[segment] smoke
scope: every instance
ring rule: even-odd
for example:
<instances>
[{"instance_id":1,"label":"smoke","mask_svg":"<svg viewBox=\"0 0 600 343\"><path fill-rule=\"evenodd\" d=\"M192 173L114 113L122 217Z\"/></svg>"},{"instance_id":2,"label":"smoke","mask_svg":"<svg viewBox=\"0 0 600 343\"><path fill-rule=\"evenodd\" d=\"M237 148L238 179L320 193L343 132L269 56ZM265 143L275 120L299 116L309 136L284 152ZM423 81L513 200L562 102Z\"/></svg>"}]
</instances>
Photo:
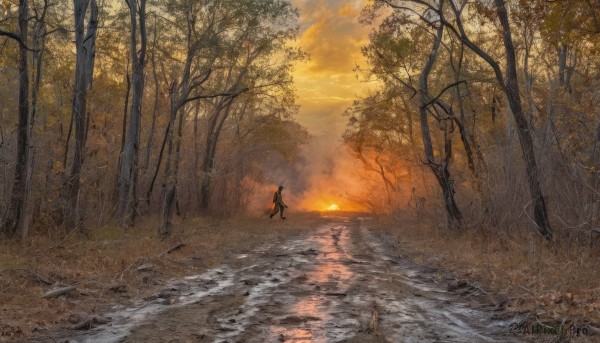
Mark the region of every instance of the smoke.
<instances>
[{"instance_id":1,"label":"smoke","mask_svg":"<svg viewBox=\"0 0 600 343\"><path fill-rule=\"evenodd\" d=\"M372 189L365 184L358 172L362 167L348 152L341 139L347 120L341 115L357 96L366 92L365 84L356 79L354 67L364 61L360 48L367 43L370 28L358 24L358 16L361 9L368 2L364 0L325 0L321 1L293 0L293 4L300 9L300 36L296 45L311 55L310 62L297 65L294 75L300 109L295 119L307 129L312 138L303 150L299 159L293 165L275 155L269 157L263 165L266 175L254 184L248 181L248 191L255 195L249 201L249 212L255 214L265 213L266 209L272 207L272 196L278 185L284 185L284 200L291 210L324 210L334 205L343 210L365 210L361 200L371 195Z\"/></svg>"},{"instance_id":2,"label":"smoke","mask_svg":"<svg viewBox=\"0 0 600 343\"><path fill-rule=\"evenodd\" d=\"M308 186L309 181L301 171L300 165L304 165L303 156L293 163L288 162L279 152L272 152L265 160L262 164L263 175L259 176L258 179L248 176L243 179L242 184L242 192L246 197L245 201L247 214L254 216L263 216L269 213L273 210L273 193L277 190L280 185L284 186L283 195L284 202L290 206L290 211L298 210L297 204L299 196Z\"/></svg>"},{"instance_id":3,"label":"smoke","mask_svg":"<svg viewBox=\"0 0 600 343\"><path fill-rule=\"evenodd\" d=\"M284 186L283 198L290 211L318 211L323 210L332 205L336 205L342 210L360 210L364 209L354 199L364 196L363 191L356 174L357 162L348 152L346 147L341 140L341 135L345 128L345 119L342 114L346 107L344 104L332 104L328 105L309 105L304 107L298 117L298 121L302 123L311 134L310 141L305 145L297 158L292 162L288 161L278 152L272 151L261 164L264 174L257 177L246 177L242 183L242 191L247 197L245 202L248 214L261 216L271 211L273 206L272 201L273 194L279 185Z\"/></svg>"},{"instance_id":4,"label":"smoke","mask_svg":"<svg viewBox=\"0 0 600 343\"><path fill-rule=\"evenodd\" d=\"M356 171L357 167L357 162L348 152L345 146L340 144L331 150L326 149L319 151L321 162L305 166L305 170L311 175L308 188L303 193L300 199L300 207L306 210L312 210L321 211L331 209L336 209L350 211L361 211L366 209L356 200L364 198L367 195ZM316 150L312 150L313 155ZM314 144L318 145L318 141Z\"/></svg>"},{"instance_id":5,"label":"smoke","mask_svg":"<svg viewBox=\"0 0 600 343\"><path fill-rule=\"evenodd\" d=\"M308 102L303 107L297 119L311 132L311 140L302 153L302 157L295 166L300 176L293 179L289 186L293 191L294 200L298 200L297 208L310 211L323 210L333 205L337 205L342 210L363 210L364 208L353 199L364 197L364 190L359 181L356 171L358 167L357 162L349 153L341 138L346 126L346 119L342 115L348 103L318 104Z\"/></svg>"}]
</instances>

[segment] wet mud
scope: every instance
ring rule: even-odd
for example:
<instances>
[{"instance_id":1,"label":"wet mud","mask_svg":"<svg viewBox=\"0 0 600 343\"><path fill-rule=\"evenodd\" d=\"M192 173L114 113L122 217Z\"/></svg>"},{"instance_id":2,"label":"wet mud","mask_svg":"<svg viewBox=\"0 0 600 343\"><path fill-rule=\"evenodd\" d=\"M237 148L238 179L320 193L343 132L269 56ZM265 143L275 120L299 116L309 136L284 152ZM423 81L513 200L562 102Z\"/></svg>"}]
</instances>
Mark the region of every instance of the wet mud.
<instances>
[{"instance_id":1,"label":"wet mud","mask_svg":"<svg viewBox=\"0 0 600 343\"><path fill-rule=\"evenodd\" d=\"M499 309L491 296L476 288L448 291L448 284L454 280L437 271L429 270L399 256L389 238L369 229L369 218L351 217L332 217L329 223L316 228L308 228L304 235L277 246L264 246L247 254L232 256L228 263L205 273L172 282L153 299L141 300L133 307L116 309L108 315L112 322L78 335L72 332L66 339L70 342L379 342L527 342L528 337L510 334L511 323L519 321L518 316L498 315Z\"/></svg>"}]
</instances>

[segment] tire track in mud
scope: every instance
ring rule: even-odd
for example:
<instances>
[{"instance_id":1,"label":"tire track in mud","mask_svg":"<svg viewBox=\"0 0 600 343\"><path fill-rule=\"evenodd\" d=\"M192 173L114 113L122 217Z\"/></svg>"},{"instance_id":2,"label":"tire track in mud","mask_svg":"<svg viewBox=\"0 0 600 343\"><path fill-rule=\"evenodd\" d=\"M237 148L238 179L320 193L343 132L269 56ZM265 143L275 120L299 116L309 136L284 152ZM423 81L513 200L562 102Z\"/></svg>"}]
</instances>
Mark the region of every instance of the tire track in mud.
<instances>
[{"instance_id":1,"label":"tire track in mud","mask_svg":"<svg viewBox=\"0 0 600 343\"><path fill-rule=\"evenodd\" d=\"M262 248L247 254L236 256L236 260L245 266L236 268L228 265L172 283L168 288L177 298L177 305L166 306L161 299L114 311L110 325L94 329L82 336L69 339L69 342L341 342L524 342L509 334L509 321L492 320L493 309L478 300L478 296L463 297L445 290L445 280L431 271L396 256L393 244L387 237L379 236L368 228L369 218L349 218L332 218L331 223L308 231L303 237L289 240L283 245ZM377 308L378 324L376 333L367 333L373 307Z\"/></svg>"}]
</instances>

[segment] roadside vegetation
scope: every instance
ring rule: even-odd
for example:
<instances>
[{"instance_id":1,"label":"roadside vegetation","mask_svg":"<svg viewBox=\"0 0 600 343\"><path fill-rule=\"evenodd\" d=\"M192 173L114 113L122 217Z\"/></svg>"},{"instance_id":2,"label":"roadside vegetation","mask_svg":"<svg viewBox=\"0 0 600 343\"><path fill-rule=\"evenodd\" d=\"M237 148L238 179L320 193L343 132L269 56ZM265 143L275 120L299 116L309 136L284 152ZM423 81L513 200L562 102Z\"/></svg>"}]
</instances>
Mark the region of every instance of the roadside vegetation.
<instances>
[{"instance_id":1,"label":"roadside vegetation","mask_svg":"<svg viewBox=\"0 0 600 343\"><path fill-rule=\"evenodd\" d=\"M7 339L21 340L32 335L43 337L49 330L74 327L80 320L81 315L101 315L115 305L127 305L133 301L154 295L164 289L169 281L187 276L200 274L209 269L226 263L234 266L239 261L236 256L260 247L267 248L317 226L323 221L317 213L291 213L292 218L284 223L266 218L236 217L225 219L193 218L177 222L179 232L163 240L157 239L155 234L149 233L148 226L154 222L142 223L124 233L117 227L101 227L90 231L90 237L83 237L76 233L67 237L32 236L27 246L14 242L2 242L0 254L0 341ZM73 286L72 290L59 296L43 298L49 291Z\"/></svg>"},{"instance_id":2,"label":"roadside vegetation","mask_svg":"<svg viewBox=\"0 0 600 343\"><path fill-rule=\"evenodd\" d=\"M452 292L464 293L468 299L473 286L482 293L487 294L492 298L497 310L496 319L504 319L519 315L526 316L529 323L543 323L557 327L562 323L566 327L573 323L590 329L589 333L598 335L600 331L600 289L596 272L600 266L598 256L590 253L588 249L578 249L566 243L550 244L532 232L520 231L510 234L493 234L489 228L466 230L456 233L440 229L439 224L430 219L415 216L412 212L404 212L393 215L382 217L372 222L375 231L384 232L392 237L399 256L415 261L418 265L436 270L440 275L450 273L455 281L440 285Z\"/></svg>"}]
</instances>

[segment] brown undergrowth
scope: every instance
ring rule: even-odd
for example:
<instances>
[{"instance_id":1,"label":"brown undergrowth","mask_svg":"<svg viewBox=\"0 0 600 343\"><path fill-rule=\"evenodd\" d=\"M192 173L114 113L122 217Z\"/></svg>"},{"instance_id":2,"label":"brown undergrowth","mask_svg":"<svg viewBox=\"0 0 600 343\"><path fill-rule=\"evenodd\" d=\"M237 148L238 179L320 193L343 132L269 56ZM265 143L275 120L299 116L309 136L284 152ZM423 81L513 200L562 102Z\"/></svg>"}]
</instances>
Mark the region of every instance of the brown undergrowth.
<instances>
[{"instance_id":1,"label":"brown undergrowth","mask_svg":"<svg viewBox=\"0 0 600 343\"><path fill-rule=\"evenodd\" d=\"M595 330L600 322L600 286L598 272L600 265L600 258L590 253L590 247L570 240L561 233L556 233L554 241L548 242L530 228L508 234L500 230L484 229L474 229L450 232L428 223L424 216L417 218L410 214L378 218L373 224L377 228L386 231L394 235L399 254L407 256L420 264L452 272L458 279L469 280L499 298L499 305L510 313L518 312L530 315L534 319L553 323L586 322Z\"/></svg>"},{"instance_id":2,"label":"brown undergrowth","mask_svg":"<svg viewBox=\"0 0 600 343\"><path fill-rule=\"evenodd\" d=\"M231 256L248 251L262 244L278 242L316 225L320 219L318 214L291 214L285 223L267 218L245 218L222 219L194 218L177 223L173 234L162 240L156 237L156 220L149 219L138 222L135 227L122 231L113 225L88 230L86 236L76 233L60 237L33 235L26 243L0 242L0 342L13 339L22 341L31 335L43 335L45 331L58 327L68 327L72 325L69 320L78 314L102 314L110 305L121 304L154 294L170 279L198 273L227 261ZM67 295L48 299L41 297L46 291L67 286L76 286L75 290ZM182 243L182 248L168 252Z\"/></svg>"}]
</instances>

